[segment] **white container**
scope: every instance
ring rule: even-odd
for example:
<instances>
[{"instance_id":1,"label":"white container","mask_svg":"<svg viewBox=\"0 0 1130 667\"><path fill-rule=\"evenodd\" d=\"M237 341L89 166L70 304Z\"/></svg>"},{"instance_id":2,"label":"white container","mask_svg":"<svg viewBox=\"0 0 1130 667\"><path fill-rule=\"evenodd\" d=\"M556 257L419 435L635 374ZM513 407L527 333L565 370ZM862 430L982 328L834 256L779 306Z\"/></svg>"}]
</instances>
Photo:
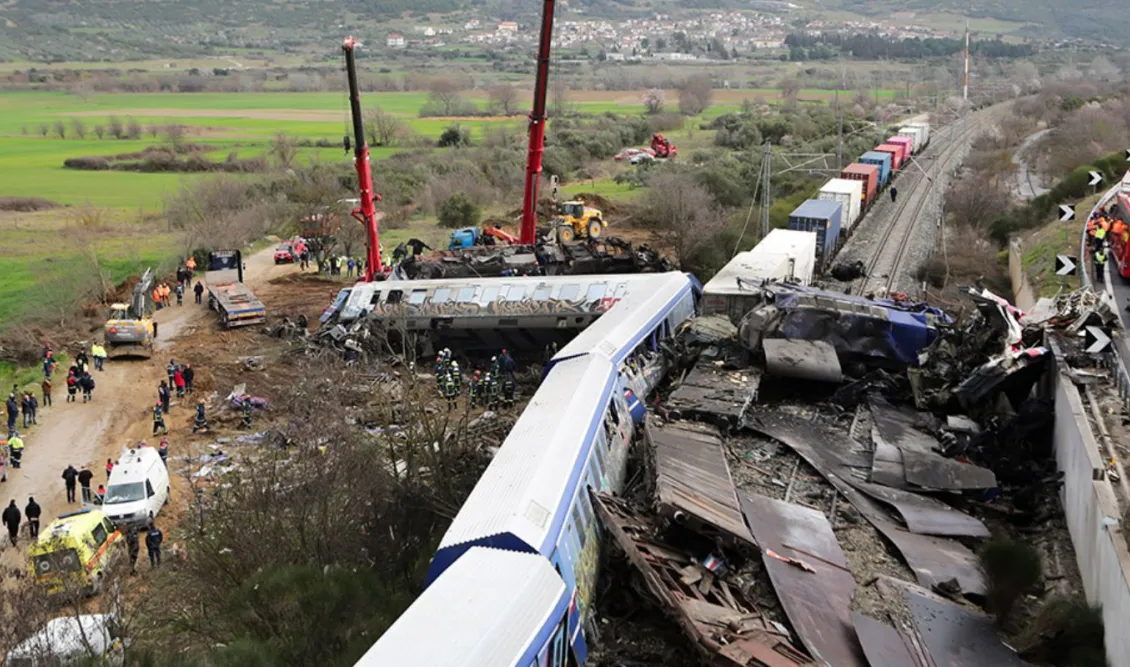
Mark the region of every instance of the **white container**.
<instances>
[{"instance_id":1,"label":"white container","mask_svg":"<svg viewBox=\"0 0 1130 667\"><path fill-rule=\"evenodd\" d=\"M919 130L921 132L922 140L922 149L929 143L930 137L930 125L926 122L922 123L909 123L903 127L906 128L911 128Z\"/></svg>"},{"instance_id":2,"label":"white container","mask_svg":"<svg viewBox=\"0 0 1130 667\"><path fill-rule=\"evenodd\" d=\"M898 130L898 136L910 138L912 141L912 145L911 150L912 154L916 154L920 152L924 146L923 134L919 128L911 127L903 127Z\"/></svg>"},{"instance_id":3,"label":"white container","mask_svg":"<svg viewBox=\"0 0 1130 667\"><path fill-rule=\"evenodd\" d=\"M820 200L840 201L844 215L841 222L841 234L846 235L855 225L860 215L863 201L863 181L837 178L828 181L820 190L817 197Z\"/></svg>"},{"instance_id":4,"label":"white container","mask_svg":"<svg viewBox=\"0 0 1130 667\"><path fill-rule=\"evenodd\" d=\"M806 285L810 283L814 272L817 238L815 232L775 229L752 250L739 253L703 287L702 310L703 315L726 315L736 324L758 303L757 285L764 280L789 280Z\"/></svg>"}]
</instances>

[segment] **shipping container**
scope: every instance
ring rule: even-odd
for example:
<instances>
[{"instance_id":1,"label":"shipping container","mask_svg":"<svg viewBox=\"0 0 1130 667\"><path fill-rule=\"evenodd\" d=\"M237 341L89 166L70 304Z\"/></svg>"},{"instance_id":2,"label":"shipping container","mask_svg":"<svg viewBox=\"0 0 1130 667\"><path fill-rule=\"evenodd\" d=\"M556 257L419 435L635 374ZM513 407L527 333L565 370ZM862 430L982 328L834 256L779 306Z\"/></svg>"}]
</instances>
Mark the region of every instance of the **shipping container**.
<instances>
[{"instance_id":1,"label":"shipping container","mask_svg":"<svg viewBox=\"0 0 1130 667\"><path fill-rule=\"evenodd\" d=\"M914 142L913 138L905 136L896 136L889 139L888 143L904 146L905 149L903 157L904 164L914 155Z\"/></svg>"},{"instance_id":2,"label":"shipping container","mask_svg":"<svg viewBox=\"0 0 1130 667\"><path fill-rule=\"evenodd\" d=\"M863 209L868 208L873 201L878 191L880 166L874 164L852 163L845 168L841 173L842 178L857 180L863 183Z\"/></svg>"},{"instance_id":3,"label":"shipping container","mask_svg":"<svg viewBox=\"0 0 1130 667\"><path fill-rule=\"evenodd\" d=\"M835 201L807 200L790 214L788 224L790 230L815 232L817 239L816 253L818 260L817 265L821 266L828 262L838 247L842 217L842 207L840 203Z\"/></svg>"},{"instance_id":4,"label":"shipping container","mask_svg":"<svg viewBox=\"0 0 1130 667\"><path fill-rule=\"evenodd\" d=\"M892 176L899 171L902 166L902 154L905 148L903 145L881 144L874 149L880 152L889 153L892 157L891 164Z\"/></svg>"},{"instance_id":5,"label":"shipping container","mask_svg":"<svg viewBox=\"0 0 1130 667\"><path fill-rule=\"evenodd\" d=\"M915 155L919 153L925 148L925 133L922 128L911 126L899 128L898 135L911 138L913 141L913 146L912 150Z\"/></svg>"},{"instance_id":6,"label":"shipping container","mask_svg":"<svg viewBox=\"0 0 1130 667\"><path fill-rule=\"evenodd\" d=\"M879 172L878 189L883 189L889 184L892 167L892 158L891 154L879 151L870 151L863 154L860 158L860 163L867 164L873 164L879 168Z\"/></svg>"},{"instance_id":7,"label":"shipping container","mask_svg":"<svg viewBox=\"0 0 1130 667\"><path fill-rule=\"evenodd\" d=\"M848 236L861 215L862 205L863 183L855 180L837 178L829 180L820 190L816 198L821 200L838 201L842 204L844 213L841 222L841 235Z\"/></svg>"},{"instance_id":8,"label":"shipping container","mask_svg":"<svg viewBox=\"0 0 1130 667\"><path fill-rule=\"evenodd\" d=\"M904 128L911 128L919 130L921 132L922 146L918 149L920 150L924 149L929 143L931 134L930 122L924 121L922 122L909 122L904 125Z\"/></svg>"},{"instance_id":9,"label":"shipping container","mask_svg":"<svg viewBox=\"0 0 1130 667\"><path fill-rule=\"evenodd\" d=\"M703 288L702 311L704 315L726 314L736 325L760 301L760 294L755 288L763 280L788 281L808 286L814 274L817 238L815 233L780 229L775 229L752 250L739 253L726 264Z\"/></svg>"}]
</instances>

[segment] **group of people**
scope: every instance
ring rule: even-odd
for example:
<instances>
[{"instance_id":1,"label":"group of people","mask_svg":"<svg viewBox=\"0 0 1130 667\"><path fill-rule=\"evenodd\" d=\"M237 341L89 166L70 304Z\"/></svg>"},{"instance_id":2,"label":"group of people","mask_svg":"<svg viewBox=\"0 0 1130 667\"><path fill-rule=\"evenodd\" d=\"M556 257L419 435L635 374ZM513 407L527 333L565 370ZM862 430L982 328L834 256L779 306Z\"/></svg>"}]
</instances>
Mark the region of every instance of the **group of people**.
<instances>
[{"instance_id":1,"label":"group of people","mask_svg":"<svg viewBox=\"0 0 1130 667\"><path fill-rule=\"evenodd\" d=\"M195 372L190 363L178 364L172 359L166 368L167 380L160 381L158 388L158 396L157 401L153 408L153 436L160 431L164 434L169 433L164 420L164 415L170 414L172 394L174 390L178 398L182 398L187 394L192 393Z\"/></svg>"},{"instance_id":2,"label":"group of people","mask_svg":"<svg viewBox=\"0 0 1130 667\"><path fill-rule=\"evenodd\" d=\"M0 519L8 530L9 537L12 547L17 546L19 530L26 516L29 535L32 541L38 538L42 509L30 495L22 515L14 499L10 500L10 504L0 515Z\"/></svg>"},{"instance_id":3,"label":"group of people","mask_svg":"<svg viewBox=\"0 0 1130 667\"><path fill-rule=\"evenodd\" d=\"M171 296L175 294L178 307L183 305L183 299L185 288L184 282L176 282L174 287L171 288L167 283L161 283L153 288L152 297L155 305L157 309L171 307Z\"/></svg>"},{"instance_id":4,"label":"group of people","mask_svg":"<svg viewBox=\"0 0 1130 667\"><path fill-rule=\"evenodd\" d=\"M1121 239L1124 243L1130 240L1130 227L1121 219L1110 214L1104 206L1096 210L1088 220L1086 230L1088 237L1094 270L1095 280L1099 282L1104 280L1105 267L1111 242L1116 238Z\"/></svg>"},{"instance_id":5,"label":"group of people","mask_svg":"<svg viewBox=\"0 0 1130 667\"><path fill-rule=\"evenodd\" d=\"M347 256L331 256L319 262L319 272L327 273L331 276L337 276L346 275L347 277L360 276L364 270L364 260L354 258ZM308 265L308 260L305 265L300 264L300 269Z\"/></svg>"},{"instance_id":6,"label":"group of people","mask_svg":"<svg viewBox=\"0 0 1130 667\"><path fill-rule=\"evenodd\" d=\"M467 391L470 407L482 405L488 408L513 405L516 397L516 383L514 378L515 362L507 350L503 349L500 354L491 358L489 369L485 372L476 368L471 375L467 384ZM446 400L449 409L454 408L463 390L463 377L458 362L453 359L450 348L444 348L436 358L434 372L440 396Z\"/></svg>"}]
</instances>

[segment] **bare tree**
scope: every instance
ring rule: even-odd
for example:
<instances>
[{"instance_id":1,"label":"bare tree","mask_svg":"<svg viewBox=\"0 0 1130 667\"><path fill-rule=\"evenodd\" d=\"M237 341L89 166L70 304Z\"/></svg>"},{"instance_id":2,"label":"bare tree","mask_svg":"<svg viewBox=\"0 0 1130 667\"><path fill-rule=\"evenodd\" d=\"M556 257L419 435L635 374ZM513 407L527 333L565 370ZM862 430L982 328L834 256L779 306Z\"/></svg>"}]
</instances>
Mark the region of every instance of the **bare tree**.
<instances>
[{"instance_id":1,"label":"bare tree","mask_svg":"<svg viewBox=\"0 0 1130 667\"><path fill-rule=\"evenodd\" d=\"M801 89L801 82L795 78L790 77L781 80L779 85L781 92L781 98L785 100L786 104L793 105L797 102L798 96Z\"/></svg>"},{"instance_id":2,"label":"bare tree","mask_svg":"<svg viewBox=\"0 0 1130 667\"><path fill-rule=\"evenodd\" d=\"M970 171L954 183L945 195L945 207L956 226L977 227L995 219L1008 210L1011 203L1011 195L1003 181L997 180L986 180L981 171Z\"/></svg>"},{"instance_id":3,"label":"bare tree","mask_svg":"<svg viewBox=\"0 0 1130 667\"><path fill-rule=\"evenodd\" d=\"M101 124L96 124L93 128L93 132L99 140L103 139L106 132L105 126Z\"/></svg>"},{"instance_id":4,"label":"bare tree","mask_svg":"<svg viewBox=\"0 0 1130 667\"><path fill-rule=\"evenodd\" d=\"M643 93L640 101L644 104L648 114L654 115L661 112L665 103L665 95L663 90L656 88L651 88Z\"/></svg>"},{"instance_id":5,"label":"bare tree","mask_svg":"<svg viewBox=\"0 0 1130 667\"><path fill-rule=\"evenodd\" d=\"M124 125L119 117L113 115L108 118L108 129L110 136L116 139L122 139L125 135Z\"/></svg>"},{"instance_id":6,"label":"bare tree","mask_svg":"<svg viewBox=\"0 0 1130 667\"><path fill-rule=\"evenodd\" d=\"M72 134L79 139L85 139L86 135L86 127L84 122L79 118L74 118L72 121Z\"/></svg>"},{"instance_id":7,"label":"bare tree","mask_svg":"<svg viewBox=\"0 0 1130 667\"><path fill-rule=\"evenodd\" d=\"M375 146L392 146L397 144L404 134L404 124L394 115L385 111L379 107L374 107L365 115L365 126L368 143Z\"/></svg>"},{"instance_id":8,"label":"bare tree","mask_svg":"<svg viewBox=\"0 0 1130 667\"><path fill-rule=\"evenodd\" d=\"M562 77L554 77L551 83L550 92L550 103L549 116L554 117L562 117L570 114L572 110L571 107L570 90L567 80Z\"/></svg>"},{"instance_id":9,"label":"bare tree","mask_svg":"<svg viewBox=\"0 0 1130 667\"><path fill-rule=\"evenodd\" d=\"M50 129L49 125L45 123L41 123L38 127L39 134L43 137L47 137L50 133Z\"/></svg>"},{"instance_id":10,"label":"bare tree","mask_svg":"<svg viewBox=\"0 0 1130 667\"><path fill-rule=\"evenodd\" d=\"M696 115L703 112L711 105L713 98L713 89L709 75L699 74L689 78L680 86L678 103L680 112L686 115Z\"/></svg>"},{"instance_id":11,"label":"bare tree","mask_svg":"<svg viewBox=\"0 0 1130 667\"><path fill-rule=\"evenodd\" d=\"M54 132L56 136L60 139L65 139L66 135L66 127L65 123L61 120L57 120L54 124Z\"/></svg>"},{"instance_id":12,"label":"bare tree","mask_svg":"<svg viewBox=\"0 0 1130 667\"><path fill-rule=\"evenodd\" d=\"M164 127L166 138L176 151L180 151L183 147L186 130L184 125L177 123L169 123Z\"/></svg>"},{"instance_id":13,"label":"bare tree","mask_svg":"<svg viewBox=\"0 0 1130 667\"><path fill-rule=\"evenodd\" d=\"M500 84L489 87L487 91L489 102L489 107L493 113L507 116L514 115L517 111L518 93L518 89L512 85L504 84Z\"/></svg>"},{"instance_id":14,"label":"bare tree","mask_svg":"<svg viewBox=\"0 0 1130 667\"><path fill-rule=\"evenodd\" d=\"M142 128L139 122L135 118L131 117L128 120L126 128L126 135L129 139L134 140L139 139L142 134Z\"/></svg>"},{"instance_id":15,"label":"bare tree","mask_svg":"<svg viewBox=\"0 0 1130 667\"><path fill-rule=\"evenodd\" d=\"M293 141L284 133L280 132L274 138L271 144L270 151L281 168L286 169L291 167L296 156L297 149Z\"/></svg>"},{"instance_id":16,"label":"bare tree","mask_svg":"<svg viewBox=\"0 0 1130 667\"><path fill-rule=\"evenodd\" d=\"M433 103L438 115L449 116L454 115L460 108L463 102L461 95L462 87L457 81L444 77L438 77L431 80L428 87L429 103Z\"/></svg>"},{"instance_id":17,"label":"bare tree","mask_svg":"<svg viewBox=\"0 0 1130 667\"><path fill-rule=\"evenodd\" d=\"M718 233L724 229L724 219L717 209L713 198L707 190L697 182L692 174L681 172L665 172L657 174L650 179L648 193L639 218L642 225L650 229L658 245L673 250L683 270L688 270L697 255L716 243Z\"/></svg>"},{"instance_id":18,"label":"bare tree","mask_svg":"<svg viewBox=\"0 0 1130 667\"><path fill-rule=\"evenodd\" d=\"M146 131L152 139L156 139L159 134L160 134L161 128L160 126L154 123L146 125Z\"/></svg>"}]
</instances>

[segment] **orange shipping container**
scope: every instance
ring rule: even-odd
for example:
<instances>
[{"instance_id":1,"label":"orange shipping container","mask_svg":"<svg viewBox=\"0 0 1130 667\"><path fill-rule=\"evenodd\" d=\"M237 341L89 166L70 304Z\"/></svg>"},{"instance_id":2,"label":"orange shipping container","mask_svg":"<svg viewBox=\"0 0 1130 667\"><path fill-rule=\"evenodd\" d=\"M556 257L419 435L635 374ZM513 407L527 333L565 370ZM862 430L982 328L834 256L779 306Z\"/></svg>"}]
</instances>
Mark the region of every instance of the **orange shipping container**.
<instances>
[{"instance_id":1,"label":"orange shipping container","mask_svg":"<svg viewBox=\"0 0 1130 667\"><path fill-rule=\"evenodd\" d=\"M877 193L879 172L879 166L872 164L853 163L844 168L841 173L841 178L862 181L864 184L863 189L864 207L869 206Z\"/></svg>"}]
</instances>

